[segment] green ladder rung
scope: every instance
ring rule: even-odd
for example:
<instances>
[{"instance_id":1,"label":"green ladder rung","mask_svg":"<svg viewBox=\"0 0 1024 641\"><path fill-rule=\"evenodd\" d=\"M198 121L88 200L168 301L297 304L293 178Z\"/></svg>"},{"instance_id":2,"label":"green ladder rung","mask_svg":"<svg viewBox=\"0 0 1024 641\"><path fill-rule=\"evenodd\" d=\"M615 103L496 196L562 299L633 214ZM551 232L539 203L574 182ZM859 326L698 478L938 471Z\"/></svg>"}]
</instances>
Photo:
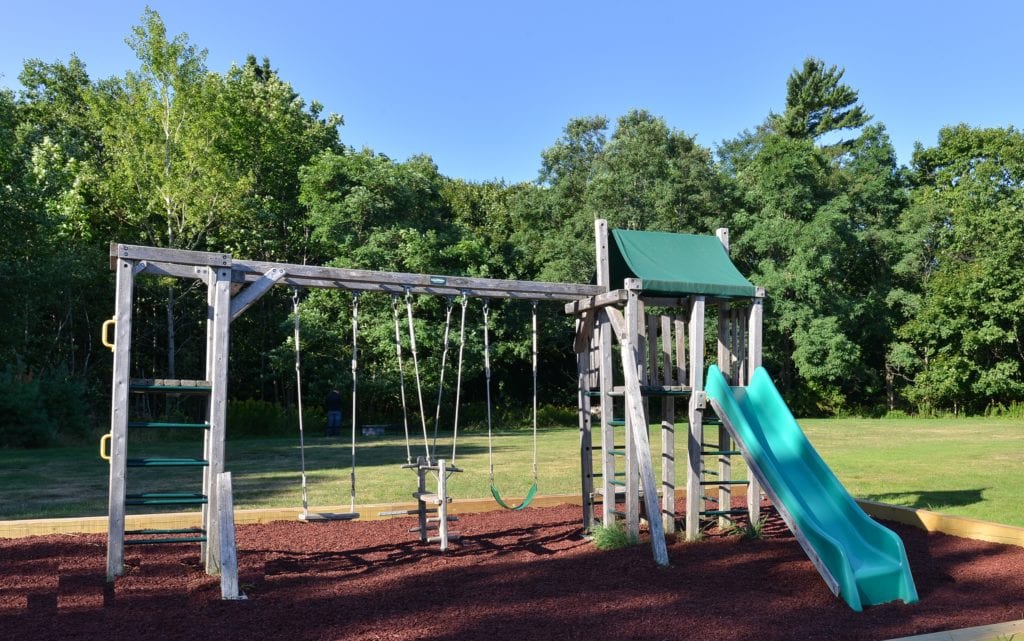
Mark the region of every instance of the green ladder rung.
<instances>
[{"instance_id":1,"label":"green ladder rung","mask_svg":"<svg viewBox=\"0 0 1024 641\"><path fill-rule=\"evenodd\" d=\"M165 422L143 421L130 421L126 426L130 428L169 428L176 429L180 428L191 429L209 429L210 425L206 422L199 423L185 422Z\"/></svg>"},{"instance_id":2,"label":"green ladder rung","mask_svg":"<svg viewBox=\"0 0 1024 641\"><path fill-rule=\"evenodd\" d=\"M146 458L127 459L126 464L129 467L185 467L208 466L208 461L200 459L188 458L165 458L150 457Z\"/></svg>"},{"instance_id":3,"label":"green ladder rung","mask_svg":"<svg viewBox=\"0 0 1024 641\"><path fill-rule=\"evenodd\" d=\"M123 545L169 544L176 543L202 543L207 542L207 536L200 536L196 537L171 537L151 539L126 539Z\"/></svg>"},{"instance_id":4,"label":"green ladder rung","mask_svg":"<svg viewBox=\"0 0 1024 641\"><path fill-rule=\"evenodd\" d=\"M601 394L600 390L585 390L584 395L588 397L599 397L602 395Z\"/></svg>"},{"instance_id":5,"label":"green ladder rung","mask_svg":"<svg viewBox=\"0 0 1024 641\"><path fill-rule=\"evenodd\" d=\"M722 425L721 419L717 417L710 417L704 416L706 417L702 417L702 425L709 426Z\"/></svg>"},{"instance_id":6,"label":"green ladder rung","mask_svg":"<svg viewBox=\"0 0 1024 641\"><path fill-rule=\"evenodd\" d=\"M702 494L702 499L706 501L715 502L719 501L718 500L718 499L714 497L703 495Z\"/></svg>"},{"instance_id":7,"label":"green ladder rung","mask_svg":"<svg viewBox=\"0 0 1024 641\"><path fill-rule=\"evenodd\" d=\"M613 450L608 450L609 454L613 455L614 456L624 456L626 452L625 453L625 449L611 449Z\"/></svg>"},{"instance_id":8,"label":"green ladder rung","mask_svg":"<svg viewBox=\"0 0 1024 641\"><path fill-rule=\"evenodd\" d=\"M608 422L609 427L610 426L616 427L619 426L625 426L626 422L624 419L613 419Z\"/></svg>"},{"instance_id":9,"label":"green ladder rung","mask_svg":"<svg viewBox=\"0 0 1024 641\"><path fill-rule=\"evenodd\" d=\"M126 496L125 505L184 505L207 504L208 500L205 495L198 493L153 492L152 492L150 493L130 494Z\"/></svg>"},{"instance_id":10,"label":"green ladder rung","mask_svg":"<svg viewBox=\"0 0 1024 641\"><path fill-rule=\"evenodd\" d=\"M177 534L194 534L205 535L205 531L200 528L184 528L182 529L149 529L127 530L123 533L126 535L154 535Z\"/></svg>"},{"instance_id":11,"label":"green ladder rung","mask_svg":"<svg viewBox=\"0 0 1024 641\"><path fill-rule=\"evenodd\" d=\"M737 508L738 509L722 510L709 510L701 511L699 515L706 516L730 516L747 514L749 510Z\"/></svg>"},{"instance_id":12,"label":"green ladder rung","mask_svg":"<svg viewBox=\"0 0 1024 641\"><path fill-rule=\"evenodd\" d=\"M129 391L144 392L148 391L161 392L192 393L208 393L212 390L212 386L208 381L175 379L132 379L129 384Z\"/></svg>"},{"instance_id":13,"label":"green ladder rung","mask_svg":"<svg viewBox=\"0 0 1024 641\"><path fill-rule=\"evenodd\" d=\"M740 455L742 451L734 450L703 450L700 455L707 456L731 456Z\"/></svg>"},{"instance_id":14,"label":"green ladder rung","mask_svg":"<svg viewBox=\"0 0 1024 641\"><path fill-rule=\"evenodd\" d=\"M700 486L714 486L737 485L745 485L750 482L746 480L720 480L718 481L700 481Z\"/></svg>"},{"instance_id":15,"label":"green ladder rung","mask_svg":"<svg viewBox=\"0 0 1024 641\"><path fill-rule=\"evenodd\" d=\"M615 479L611 479L607 482L612 485L619 486L623 486L623 487L627 484L623 481L622 481Z\"/></svg>"},{"instance_id":16,"label":"green ladder rung","mask_svg":"<svg viewBox=\"0 0 1024 641\"><path fill-rule=\"evenodd\" d=\"M641 395L649 397L651 396L658 397L673 397L690 396L692 391L688 389L684 390L667 390L658 386L647 386L641 385Z\"/></svg>"}]
</instances>

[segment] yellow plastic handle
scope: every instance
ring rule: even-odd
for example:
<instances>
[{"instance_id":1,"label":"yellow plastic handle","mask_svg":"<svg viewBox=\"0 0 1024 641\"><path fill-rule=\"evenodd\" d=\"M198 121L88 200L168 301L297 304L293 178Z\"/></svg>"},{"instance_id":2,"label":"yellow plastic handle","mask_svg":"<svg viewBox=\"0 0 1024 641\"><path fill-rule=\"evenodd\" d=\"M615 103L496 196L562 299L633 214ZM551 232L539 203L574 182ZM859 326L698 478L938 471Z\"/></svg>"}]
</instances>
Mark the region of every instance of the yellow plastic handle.
<instances>
[{"instance_id":1,"label":"yellow plastic handle","mask_svg":"<svg viewBox=\"0 0 1024 641\"><path fill-rule=\"evenodd\" d=\"M101 341L104 346L109 348L113 352L115 348L114 342L108 340L108 335L109 333L108 328L116 325L116 318L113 317L107 320L102 324L101 335Z\"/></svg>"},{"instance_id":2,"label":"yellow plastic handle","mask_svg":"<svg viewBox=\"0 0 1024 641\"><path fill-rule=\"evenodd\" d=\"M109 445L111 441L112 435L111 433L107 433L102 436L100 440L99 453L101 458L109 462L111 460L111 456L109 452Z\"/></svg>"}]
</instances>

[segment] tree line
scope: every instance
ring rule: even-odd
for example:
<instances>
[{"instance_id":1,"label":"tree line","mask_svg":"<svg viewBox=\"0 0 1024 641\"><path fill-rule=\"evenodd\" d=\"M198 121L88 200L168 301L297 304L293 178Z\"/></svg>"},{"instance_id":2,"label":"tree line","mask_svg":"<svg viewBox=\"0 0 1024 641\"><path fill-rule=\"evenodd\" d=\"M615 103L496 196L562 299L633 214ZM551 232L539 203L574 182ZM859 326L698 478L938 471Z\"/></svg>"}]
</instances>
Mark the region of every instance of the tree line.
<instances>
[{"instance_id":1,"label":"tree line","mask_svg":"<svg viewBox=\"0 0 1024 641\"><path fill-rule=\"evenodd\" d=\"M730 227L733 258L748 278L767 289L765 363L799 414L1001 411L1024 398L1024 266L1024 137L1016 128L945 127L934 146L917 145L909 166L899 166L884 125L869 114L839 68L809 57L787 77L785 109L711 149L642 108L611 121L605 116L576 117L541 155L538 179L530 183L472 182L442 175L428 155L396 161L381 153L344 144L342 118L299 96L266 59L249 58L222 73L207 68L206 53L182 34L170 37L159 14L148 9L126 39L137 66L119 76L92 80L79 57L54 62L26 59L17 89L0 89L0 315L0 445L40 445L87 435L107 422L111 358L99 344L99 327L112 311L113 289L107 258L109 241L231 253L241 258L425 273L586 282L593 276L593 219L603 216L615 227L699 233ZM134 375L168 378L201 378L205 292L193 282L144 278L137 290ZM292 292L279 287L233 324L231 396L275 406L293 404L291 322ZM315 399L349 383L351 296L337 291L299 292L308 393ZM392 300L369 294L361 299L363 392L371 419L392 420L400 412ZM512 417L529 393L529 305L493 301L497 401ZM574 380L570 324L556 306L541 306L542 403L572 405ZM447 300L423 298L413 300L425 389L436 389ZM471 304L465 386L470 406L483 398L479 301Z\"/></svg>"}]
</instances>

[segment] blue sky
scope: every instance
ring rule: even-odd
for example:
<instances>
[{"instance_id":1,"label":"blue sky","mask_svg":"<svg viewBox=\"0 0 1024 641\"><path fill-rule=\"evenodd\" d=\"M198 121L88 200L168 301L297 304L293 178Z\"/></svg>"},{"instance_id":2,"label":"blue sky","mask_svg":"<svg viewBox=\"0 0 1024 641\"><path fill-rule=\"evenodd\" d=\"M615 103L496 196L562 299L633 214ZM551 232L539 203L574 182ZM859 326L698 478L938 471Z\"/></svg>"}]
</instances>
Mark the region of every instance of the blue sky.
<instances>
[{"instance_id":1,"label":"blue sky","mask_svg":"<svg viewBox=\"0 0 1024 641\"><path fill-rule=\"evenodd\" d=\"M542 150L554 143L571 117L599 114L615 119L631 108L645 108L709 146L759 124L770 111L783 109L786 76L809 55L846 68L846 82L859 91L865 108L887 126L901 163L908 163L915 141L933 145L940 126L965 122L977 126L1022 126L1024 115L1024 3L1007 1L855 2L618 2L592 1L443 2L305 2L285 10L285 3L151 0L173 34L186 32L193 43L209 50L208 67L221 72L250 53L266 57L307 101L315 99L346 118L341 139L354 147L367 146L400 160L417 153L431 154L444 174L474 180L502 178L510 182L536 179ZM9 4L0 23L0 84L15 88L23 59L64 60L76 52L95 80L138 66L124 39L145 8L145 2L61 2L34 0Z\"/></svg>"}]
</instances>

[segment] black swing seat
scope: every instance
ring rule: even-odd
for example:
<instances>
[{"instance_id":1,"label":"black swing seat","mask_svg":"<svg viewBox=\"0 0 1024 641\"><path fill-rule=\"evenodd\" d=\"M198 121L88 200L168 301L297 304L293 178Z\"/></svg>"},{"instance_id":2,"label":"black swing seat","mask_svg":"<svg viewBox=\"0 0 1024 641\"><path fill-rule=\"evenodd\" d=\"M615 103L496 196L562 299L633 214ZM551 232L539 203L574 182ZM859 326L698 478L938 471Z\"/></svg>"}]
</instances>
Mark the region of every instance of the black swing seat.
<instances>
[{"instance_id":1,"label":"black swing seat","mask_svg":"<svg viewBox=\"0 0 1024 641\"><path fill-rule=\"evenodd\" d=\"M357 519L360 517L360 513L351 512L349 513L300 513L297 517L299 521L307 522L345 521Z\"/></svg>"}]
</instances>

